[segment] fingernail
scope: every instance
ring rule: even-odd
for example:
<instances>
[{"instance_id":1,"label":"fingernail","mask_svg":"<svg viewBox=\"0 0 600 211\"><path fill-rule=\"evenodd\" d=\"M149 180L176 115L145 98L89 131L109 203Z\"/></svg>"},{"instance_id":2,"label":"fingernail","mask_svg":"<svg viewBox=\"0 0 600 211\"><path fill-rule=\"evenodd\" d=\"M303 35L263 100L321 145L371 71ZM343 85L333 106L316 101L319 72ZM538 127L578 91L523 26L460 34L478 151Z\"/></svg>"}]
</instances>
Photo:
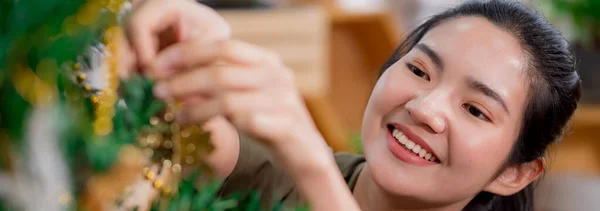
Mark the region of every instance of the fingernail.
<instances>
[{"instance_id":1,"label":"fingernail","mask_svg":"<svg viewBox=\"0 0 600 211\"><path fill-rule=\"evenodd\" d=\"M154 95L160 99L165 100L169 99L169 92L167 84L163 83L165 82L160 82L155 85L154 84L153 91Z\"/></svg>"}]
</instances>

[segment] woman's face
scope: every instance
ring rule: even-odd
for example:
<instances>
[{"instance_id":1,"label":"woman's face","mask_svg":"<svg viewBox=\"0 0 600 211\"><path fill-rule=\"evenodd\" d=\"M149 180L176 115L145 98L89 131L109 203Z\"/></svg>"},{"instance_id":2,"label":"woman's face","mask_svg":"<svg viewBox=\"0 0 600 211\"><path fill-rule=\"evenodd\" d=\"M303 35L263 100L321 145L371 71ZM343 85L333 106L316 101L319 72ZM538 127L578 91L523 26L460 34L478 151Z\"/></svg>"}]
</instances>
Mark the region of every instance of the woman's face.
<instances>
[{"instance_id":1,"label":"woman's face","mask_svg":"<svg viewBox=\"0 0 600 211\"><path fill-rule=\"evenodd\" d=\"M430 30L413 49L388 69L381 77L375 87L365 112L362 128L364 151L373 180L382 190L399 197L408 197L413 201L443 204L468 200L487 186L494 178L507 158L519 134L526 100L527 84L525 68L526 55L515 37L483 18L475 17L464 17L444 22Z\"/></svg>"}]
</instances>

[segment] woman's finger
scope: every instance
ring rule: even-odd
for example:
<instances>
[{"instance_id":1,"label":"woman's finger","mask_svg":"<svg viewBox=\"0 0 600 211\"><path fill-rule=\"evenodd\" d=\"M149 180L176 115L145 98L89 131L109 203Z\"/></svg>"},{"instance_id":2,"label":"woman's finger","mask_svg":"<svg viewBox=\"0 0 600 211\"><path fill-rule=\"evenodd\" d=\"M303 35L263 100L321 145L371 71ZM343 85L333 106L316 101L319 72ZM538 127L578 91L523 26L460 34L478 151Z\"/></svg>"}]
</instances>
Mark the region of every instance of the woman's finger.
<instances>
[{"instance_id":1,"label":"woman's finger","mask_svg":"<svg viewBox=\"0 0 600 211\"><path fill-rule=\"evenodd\" d=\"M159 36L169 30L180 39L187 37L196 36L198 32L202 32L202 39L225 39L229 37L231 32L228 24L215 11L208 7L193 1L177 0L146 0L136 7L128 23L128 34L133 47L138 56L140 64L144 67L150 67L157 53L160 42Z\"/></svg>"},{"instance_id":2,"label":"woman's finger","mask_svg":"<svg viewBox=\"0 0 600 211\"><path fill-rule=\"evenodd\" d=\"M270 76L267 72L267 70L253 69L241 67L229 66L209 66L211 67L199 68L173 76L174 77L158 82L154 87L154 94L159 98L165 100L180 99L193 94L211 96L226 90L244 90L255 89L265 85Z\"/></svg>"},{"instance_id":3,"label":"woman's finger","mask_svg":"<svg viewBox=\"0 0 600 211\"><path fill-rule=\"evenodd\" d=\"M210 99L201 104L191 104L185 105L181 112L177 116L177 121L182 124L186 125L191 124L201 124L213 117L222 115L228 118L232 123L238 127L245 127L248 116L249 115L256 112L272 110L274 104L275 105L274 98L266 93L258 92L234 92L221 95L215 98Z\"/></svg>"},{"instance_id":4,"label":"woman's finger","mask_svg":"<svg viewBox=\"0 0 600 211\"><path fill-rule=\"evenodd\" d=\"M223 40L210 42L195 39L195 40L182 41L176 44L172 45L160 52L152 69L156 76L162 78L168 77L176 71L181 70L189 69L197 66L210 64L219 61L223 61L240 65L271 64L281 64L280 58L276 55L260 47L239 41Z\"/></svg>"}]
</instances>

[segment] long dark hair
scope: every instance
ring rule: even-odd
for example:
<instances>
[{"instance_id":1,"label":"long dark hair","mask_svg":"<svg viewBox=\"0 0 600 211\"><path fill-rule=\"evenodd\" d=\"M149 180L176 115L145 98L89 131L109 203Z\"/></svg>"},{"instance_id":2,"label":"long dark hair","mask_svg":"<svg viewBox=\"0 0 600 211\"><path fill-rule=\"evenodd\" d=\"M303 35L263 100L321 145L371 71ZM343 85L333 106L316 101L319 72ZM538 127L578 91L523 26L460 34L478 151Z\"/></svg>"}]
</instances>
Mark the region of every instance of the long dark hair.
<instances>
[{"instance_id":1,"label":"long dark hair","mask_svg":"<svg viewBox=\"0 0 600 211\"><path fill-rule=\"evenodd\" d=\"M575 69L574 59L567 42L558 30L546 21L541 14L515 1L495 1L469 1L432 17L412 31L404 40L382 68L381 74L414 47L429 30L446 21L456 18L468 16L482 17L511 33L518 39L529 60L527 72L529 87L522 125L519 136L503 168L510 165L527 163L544 157L549 144L559 141L567 125L577 106L581 93L581 81ZM481 192L463 209L468 211L475 210L507 210L528 211L533 210L533 184L530 184L518 193L508 196L502 196L487 192Z\"/></svg>"}]
</instances>

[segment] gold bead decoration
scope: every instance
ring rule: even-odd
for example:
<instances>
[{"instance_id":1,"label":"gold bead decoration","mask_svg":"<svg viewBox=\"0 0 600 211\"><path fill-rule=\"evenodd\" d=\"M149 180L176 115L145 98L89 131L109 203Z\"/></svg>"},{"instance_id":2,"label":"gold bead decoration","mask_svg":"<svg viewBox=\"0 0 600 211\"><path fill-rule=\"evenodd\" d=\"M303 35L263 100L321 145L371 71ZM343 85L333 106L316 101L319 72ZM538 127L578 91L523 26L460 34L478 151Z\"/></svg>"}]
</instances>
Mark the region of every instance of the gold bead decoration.
<instances>
[{"instance_id":1,"label":"gold bead decoration","mask_svg":"<svg viewBox=\"0 0 600 211\"><path fill-rule=\"evenodd\" d=\"M150 122L151 125L156 126L159 122L159 118L155 117L151 117L149 122Z\"/></svg>"},{"instance_id":2,"label":"gold bead decoration","mask_svg":"<svg viewBox=\"0 0 600 211\"><path fill-rule=\"evenodd\" d=\"M84 82L87 77L85 73L80 73L76 75L77 82L80 84L82 84Z\"/></svg>"},{"instance_id":3,"label":"gold bead decoration","mask_svg":"<svg viewBox=\"0 0 600 211\"><path fill-rule=\"evenodd\" d=\"M84 85L83 86L84 90L87 92L91 92L92 90L92 89L91 85L87 84L86 84Z\"/></svg>"},{"instance_id":4,"label":"gold bead decoration","mask_svg":"<svg viewBox=\"0 0 600 211\"><path fill-rule=\"evenodd\" d=\"M98 104L99 102L99 98L95 95L93 96L91 96L90 99L93 104Z\"/></svg>"},{"instance_id":5,"label":"gold bead decoration","mask_svg":"<svg viewBox=\"0 0 600 211\"><path fill-rule=\"evenodd\" d=\"M80 68L80 63L76 63L73 65L73 69L75 70L79 70Z\"/></svg>"},{"instance_id":6,"label":"gold bead decoration","mask_svg":"<svg viewBox=\"0 0 600 211\"><path fill-rule=\"evenodd\" d=\"M153 182L153 186L158 189L159 188L161 188L163 184L161 181L157 180Z\"/></svg>"},{"instance_id":7,"label":"gold bead decoration","mask_svg":"<svg viewBox=\"0 0 600 211\"><path fill-rule=\"evenodd\" d=\"M190 129L186 129L181 132L181 137L186 138L190 137L191 133Z\"/></svg>"},{"instance_id":8,"label":"gold bead decoration","mask_svg":"<svg viewBox=\"0 0 600 211\"><path fill-rule=\"evenodd\" d=\"M170 160L164 160L163 162L163 166L164 166L168 168L172 167L172 161Z\"/></svg>"},{"instance_id":9,"label":"gold bead decoration","mask_svg":"<svg viewBox=\"0 0 600 211\"><path fill-rule=\"evenodd\" d=\"M194 152L196 148L196 146L192 143L188 143L188 145L186 147L187 152L190 153Z\"/></svg>"},{"instance_id":10,"label":"gold bead decoration","mask_svg":"<svg viewBox=\"0 0 600 211\"><path fill-rule=\"evenodd\" d=\"M174 114L170 112L166 112L164 115L164 120L167 122L172 122L174 119Z\"/></svg>"},{"instance_id":11,"label":"gold bead decoration","mask_svg":"<svg viewBox=\"0 0 600 211\"><path fill-rule=\"evenodd\" d=\"M187 162L185 163L192 164L194 162L194 158L191 156L186 156L185 161Z\"/></svg>"},{"instance_id":12,"label":"gold bead decoration","mask_svg":"<svg viewBox=\"0 0 600 211\"><path fill-rule=\"evenodd\" d=\"M172 141L168 140L167 140L163 142L163 147L166 149L170 149L174 146L173 145Z\"/></svg>"},{"instance_id":13,"label":"gold bead decoration","mask_svg":"<svg viewBox=\"0 0 600 211\"><path fill-rule=\"evenodd\" d=\"M146 171L145 178L148 180L153 180L155 178L155 174L153 172L149 171L147 173Z\"/></svg>"},{"instance_id":14,"label":"gold bead decoration","mask_svg":"<svg viewBox=\"0 0 600 211\"><path fill-rule=\"evenodd\" d=\"M181 165L179 164L174 164L171 169L172 169L173 173L180 173L181 171Z\"/></svg>"},{"instance_id":15,"label":"gold bead decoration","mask_svg":"<svg viewBox=\"0 0 600 211\"><path fill-rule=\"evenodd\" d=\"M156 134L152 133L148 134L146 137L146 141L149 145L153 145L157 139Z\"/></svg>"}]
</instances>

